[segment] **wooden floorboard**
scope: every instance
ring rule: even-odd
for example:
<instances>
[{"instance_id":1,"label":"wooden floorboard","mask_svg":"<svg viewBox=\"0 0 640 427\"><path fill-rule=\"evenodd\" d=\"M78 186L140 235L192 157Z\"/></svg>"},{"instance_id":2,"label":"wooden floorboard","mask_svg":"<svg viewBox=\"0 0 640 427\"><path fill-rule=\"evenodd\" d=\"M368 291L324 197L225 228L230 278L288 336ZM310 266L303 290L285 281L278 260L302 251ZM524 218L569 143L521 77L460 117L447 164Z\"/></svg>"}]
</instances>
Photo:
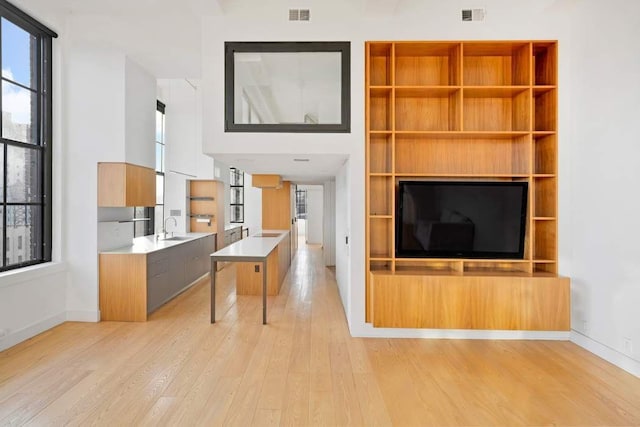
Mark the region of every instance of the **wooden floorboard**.
<instances>
[{"instance_id":1,"label":"wooden floorboard","mask_svg":"<svg viewBox=\"0 0 640 427\"><path fill-rule=\"evenodd\" d=\"M261 325L261 297L235 296L235 269L231 264L218 273L217 311L219 322L209 324L209 282L206 278L152 314L147 323L66 323L0 353L0 426L9 425L137 425L207 425L285 425L296 426L373 425L388 426L521 425L640 426L640 380L569 342L389 339L351 338L335 280L335 270L323 268L321 248L301 245L279 296L269 298L269 325Z\"/></svg>"}]
</instances>

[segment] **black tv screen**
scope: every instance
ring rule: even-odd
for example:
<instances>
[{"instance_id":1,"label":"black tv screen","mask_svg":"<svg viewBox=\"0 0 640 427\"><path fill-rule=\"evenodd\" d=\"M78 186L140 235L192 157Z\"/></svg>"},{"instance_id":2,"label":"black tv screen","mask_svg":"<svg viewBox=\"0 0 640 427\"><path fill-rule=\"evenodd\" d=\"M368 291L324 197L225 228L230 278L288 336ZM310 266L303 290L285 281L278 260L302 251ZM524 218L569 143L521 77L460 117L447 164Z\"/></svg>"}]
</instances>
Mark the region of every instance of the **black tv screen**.
<instances>
[{"instance_id":1,"label":"black tv screen","mask_svg":"<svg viewBox=\"0 0 640 427\"><path fill-rule=\"evenodd\" d=\"M492 258L497 259L523 259L524 251L528 187L527 182L429 181L400 181L396 212L396 257Z\"/></svg>"}]
</instances>

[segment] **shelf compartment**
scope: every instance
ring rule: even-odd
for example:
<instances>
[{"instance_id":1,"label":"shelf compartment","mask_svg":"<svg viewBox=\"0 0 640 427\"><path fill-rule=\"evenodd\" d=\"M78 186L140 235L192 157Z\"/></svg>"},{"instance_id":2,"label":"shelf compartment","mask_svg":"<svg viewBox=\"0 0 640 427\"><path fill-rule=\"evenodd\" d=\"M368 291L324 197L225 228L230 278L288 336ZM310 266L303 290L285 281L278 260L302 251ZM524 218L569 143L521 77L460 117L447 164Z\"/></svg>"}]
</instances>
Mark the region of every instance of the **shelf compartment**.
<instances>
[{"instance_id":1,"label":"shelf compartment","mask_svg":"<svg viewBox=\"0 0 640 427\"><path fill-rule=\"evenodd\" d=\"M540 136L534 135L534 174L548 174L555 175L557 168L556 160L557 158L557 139L556 135Z\"/></svg>"},{"instance_id":2,"label":"shelf compartment","mask_svg":"<svg viewBox=\"0 0 640 427\"><path fill-rule=\"evenodd\" d=\"M462 275L463 264L462 260L456 259L435 259L431 258L427 259L413 258L401 258L396 260L396 272L404 274L429 275L431 274L442 275Z\"/></svg>"},{"instance_id":3,"label":"shelf compartment","mask_svg":"<svg viewBox=\"0 0 640 427\"><path fill-rule=\"evenodd\" d=\"M534 260L556 260L556 235L557 229L555 221L544 221L542 222L536 222L534 231L535 235L534 240Z\"/></svg>"},{"instance_id":4,"label":"shelf compartment","mask_svg":"<svg viewBox=\"0 0 640 427\"><path fill-rule=\"evenodd\" d=\"M391 85L392 51L392 43L369 43L369 84L372 86L378 86Z\"/></svg>"},{"instance_id":5,"label":"shelf compartment","mask_svg":"<svg viewBox=\"0 0 640 427\"><path fill-rule=\"evenodd\" d=\"M474 88L463 90L463 131L529 131L531 127L530 120L531 90L527 89L506 88L502 90L495 88L485 89Z\"/></svg>"},{"instance_id":6,"label":"shelf compartment","mask_svg":"<svg viewBox=\"0 0 640 427\"><path fill-rule=\"evenodd\" d=\"M539 277L554 277L557 273L557 263L554 261L550 261L546 260L542 261L535 260L533 266L533 272L534 276Z\"/></svg>"},{"instance_id":7,"label":"shelf compartment","mask_svg":"<svg viewBox=\"0 0 640 427\"><path fill-rule=\"evenodd\" d=\"M391 258L392 248L392 228L393 226L391 218L370 218L369 221L370 222L369 253L370 258Z\"/></svg>"},{"instance_id":8,"label":"shelf compartment","mask_svg":"<svg viewBox=\"0 0 640 427\"><path fill-rule=\"evenodd\" d=\"M539 178L535 177L533 185L534 197L534 217L547 217L556 218L556 202L557 198L556 191L556 178Z\"/></svg>"},{"instance_id":9,"label":"shelf compartment","mask_svg":"<svg viewBox=\"0 0 640 427\"><path fill-rule=\"evenodd\" d=\"M401 42L395 44L395 86L413 86L417 85L428 86L447 86L460 84L460 43L429 43Z\"/></svg>"},{"instance_id":10,"label":"shelf compartment","mask_svg":"<svg viewBox=\"0 0 640 427\"><path fill-rule=\"evenodd\" d=\"M556 121L557 115L556 89L543 92L534 92L534 131L556 131L557 127Z\"/></svg>"},{"instance_id":11,"label":"shelf compartment","mask_svg":"<svg viewBox=\"0 0 640 427\"><path fill-rule=\"evenodd\" d=\"M370 90L370 94L369 98L370 102L370 106L369 110L370 116L370 130L375 131L392 131L392 90L388 88L376 88Z\"/></svg>"},{"instance_id":12,"label":"shelf compartment","mask_svg":"<svg viewBox=\"0 0 640 427\"><path fill-rule=\"evenodd\" d=\"M499 139L483 138L462 140L433 138L422 138L397 136L395 146L395 172L399 175L405 174L448 175L460 174L461 176L474 175L501 175L508 176L529 174L530 152L528 135L511 139Z\"/></svg>"},{"instance_id":13,"label":"shelf compartment","mask_svg":"<svg viewBox=\"0 0 640 427\"><path fill-rule=\"evenodd\" d=\"M484 43L465 42L462 47L463 51L463 84L469 86L498 86L531 85L531 60L532 56L530 43L498 42Z\"/></svg>"},{"instance_id":14,"label":"shelf compartment","mask_svg":"<svg viewBox=\"0 0 640 427\"><path fill-rule=\"evenodd\" d=\"M534 74L534 85L557 85L557 72L556 49L556 42L539 42L533 44L533 57L532 55Z\"/></svg>"},{"instance_id":15,"label":"shelf compartment","mask_svg":"<svg viewBox=\"0 0 640 427\"><path fill-rule=\"evenodd\" d=\"M465 260L464 265L464 275L490 275L513 274L530 274L532 271L531 261L527 260Z\"/></svg>"},{"instance_id":16,"label":"shelf compartment","mask_svg":"<svg viewBox=\"0 0 640 427\"><path fill-rule=\"evenodd\" d=\"M369 268L371 272L386 273L390 273L392 270L392 263L391 259L387 259L389 260L371 260L369 264Z\"/></svg>"},{"instance_id":17,"label":"shelf compartment","mask_svg":"<svg viewBox=\"0 0 640 427\"><path fill-rule=\"evenodd\" d=\"M369 177L369 188L370 196L369 200L370 206L369 215L392 215L392 205L391 201L392 197L391 190L392 192L392 177L376 177Z\"/></svg>"},{"instance_id":18,"label":"shelf compartment","mask_svg":"<svg viewBox=\"0 0 640 427\"><path fill-rule=\"evenodd\" d=\"M461 90L422 88L406 89L396 89L395 106L396 130L401 131L460 131L461 115Z\"/></svg>"},{"instance_id":19,"label":"shelf compartment","mask_svg":"<svg viewBox=\"0 0 640 427\"><path fill-rule=\"evenodd\" d=\"M392 173L392 136L384 134L371 134L369 142L369 173Z\"/></svg>"}]
</instances>

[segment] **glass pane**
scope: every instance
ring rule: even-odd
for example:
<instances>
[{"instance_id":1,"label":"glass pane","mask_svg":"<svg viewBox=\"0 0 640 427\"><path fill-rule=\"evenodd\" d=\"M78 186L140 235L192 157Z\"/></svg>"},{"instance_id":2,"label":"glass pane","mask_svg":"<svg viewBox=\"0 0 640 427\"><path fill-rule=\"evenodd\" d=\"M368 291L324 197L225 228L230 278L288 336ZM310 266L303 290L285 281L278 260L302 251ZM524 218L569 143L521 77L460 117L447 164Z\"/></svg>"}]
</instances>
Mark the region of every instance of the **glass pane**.
<instances>
[{"instance_id":1,"label":"glass pane","mask_svg":"<svg viewBox=\"0 0 640 427\"><path fill-rule=\"evenodd\" d=\"M21 142L35 144L37 143L37 128L34 121L37 117L37 102L35 93L16 85L2 80L2 137Z\"/></svg>"},{"instance_id":2,"label":"glass pane","mask_svg":"<svg viewBox=\"0 0 640 427\"><path fill-rule=\"evenodd\" d=\"M162 175L156 175L156 204L160 205L164 204L164 176Z\"/></svg>"},{"instance_id":3,"label":"glass pane","mask_svg":"<svg viewBox=\"0 0 640 427\"><path fill-rule=\"evenodd\" d=\"M42 208L39 206L7 206L7 233L5 242L7 246L6 256L8 264L14 264L42 259L42 245L40 239L40 230L42 230Z\"/></svg>"},{"instance_id":4,"label":"glass pane","mask_svg":"<svg viewBox=\"0 0 640 427\"><path fill-rule=\"evenodd\" d=\"M234 108L234 123L301 124L341 124L341 52L234 52L234 96L236 100Z\"/></svg>"},{"instance_id":5,"label":"glass pane","mask_svg":"<svg viewBox=\"0 0 640 427\"><path fill-rule=\"evenodd\" d=\"M231 204L242 204L244 203L243 198L244 188L242 187L235 187L231 188Z\"/></svg>"},{"instance_id":6,"label":"glass pane","mask_svg":"<svg viewBox=\"0 0 640 427\"><path fill-rule=\"evenodd\" d=\"M1 21L2 47L2 77L6 78L32 88L36 87L35 71L36 47L36 37L2 17Z\"/></svg>"},{"instance_id":7,"label":"glass pane","mask_svg":"<svg viewBox=\"0 0 640 427\"><path fill-rule=\"evenodd\" d=\"M164 115L160 111L156 111L156 142L164 143Z\"/></svg>"},{"instance_id":8,"label":"glass pane","mask_svg":"<svg viewBox=\"0 0 640 427\"><path fill-rule=\"evenodd\" d=\"M156 171L163 172L164 172L164 166L163 151L164 146L162 144L156 143L155 152L156 165L155 167Z\"/></svg>"},{"instance_id":9,"label":"glass pane","mask_svg":"<svg viewBox=\"0 0 640 427\"><path fill-rule=\"evenodd\" d=\"M7 146L7 201L12 203L41 202L41 152L38 150L12 146Z\"/></svg>"},{"instance_id":10,"label":"glass pane","mask_svg":"<svg viewBox=\"0 0 640 427\"><path fill-rule=\"evenodd\" d=\"M164 207L165 206L161 205L155 207L155 218L154 220L156 231L160 231L164 225L163 220L164 222Z\"/></svg>"}]
</instances>

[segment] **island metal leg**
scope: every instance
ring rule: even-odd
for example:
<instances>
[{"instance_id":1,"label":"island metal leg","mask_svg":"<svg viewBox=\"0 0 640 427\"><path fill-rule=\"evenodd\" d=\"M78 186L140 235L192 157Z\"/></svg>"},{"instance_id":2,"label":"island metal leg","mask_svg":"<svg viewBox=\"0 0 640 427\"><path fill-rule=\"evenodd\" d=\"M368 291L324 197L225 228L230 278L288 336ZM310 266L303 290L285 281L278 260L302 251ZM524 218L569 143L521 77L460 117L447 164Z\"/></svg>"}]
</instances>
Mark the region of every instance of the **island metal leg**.
<instances>
[{"instance_id":1,"label":"island metal leg","mask_svg":"<svg viewBox=\"0 0 640 427\"><path fill-rule=\"evenodd\" d=\"M267 259L265 258L263 262L263 287L262 291L263 297L263 324L267 324Z\"/></svg>"},{"instance_id":2,"label":"island metal leg","mask_svg":"<svg viewBox=\"0 0 640 427\"><path fill-rule=\"evenodd\" d=\"M210 304L211 308L211 324L215 323L215 310L216 290L215 283L216 279L215 278L217 267L217 262L212 257L211 262L211 271L210 275L211 287L211 300Z\"/></svg>"}]
</instances>

